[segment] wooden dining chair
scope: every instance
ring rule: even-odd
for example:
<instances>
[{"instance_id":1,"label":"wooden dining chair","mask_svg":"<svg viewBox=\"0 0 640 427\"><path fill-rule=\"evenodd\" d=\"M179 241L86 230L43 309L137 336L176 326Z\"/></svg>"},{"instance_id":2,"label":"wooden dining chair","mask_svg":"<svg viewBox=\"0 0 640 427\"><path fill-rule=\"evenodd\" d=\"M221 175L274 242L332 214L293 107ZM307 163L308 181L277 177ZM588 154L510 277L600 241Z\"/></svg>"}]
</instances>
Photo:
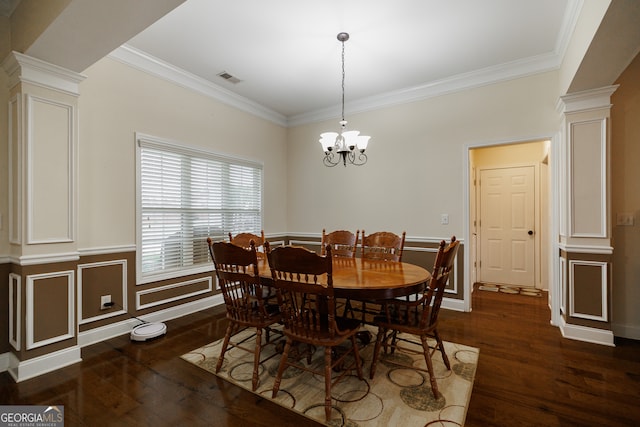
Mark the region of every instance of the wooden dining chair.
<instances>
[{"instance_id":1,"label":"wooden dining chair","mask_svg":"<svg viewBox=\"0 0 640 427\"><path fill-rule=\"evenodd\" d=\"M406 232L404 230L401 235L386 231L381 231L366 235L365 230L362 230L361 251L361 256L363 260L375 262L378 261L392 261L401 262L404 248ZM345 303L345 316L347 312L354 316L359 312L363 323L372 323L373 316L379 313L382 306L375 301L369 300L354 301L347 299Z\"/></svg>"},{"instance_id":2,"label":"wooden dining chair","mask_svg":"<svg viewBox=\"0 0 640 427\"><path fill-rule=\"evenodd\" d=\"M355 337L360 325L359 321L336 316L336 312L332 273L332 261L331 246L326 246L326 255L322 256L303 247L283 246L272 249L265 243L266 252L273 279L273 285L276 289L286 338L286 342L273 387L272 397L276 398L285 369L290 366L324 376L325 382L325 414L328 422L331 415L331 388L355 368L359 379L363 379L360 355ZM309 358L306 365L289 357L293 342L306 344L315 347L324 347L324 370L315 369ZM335 351L335 358L332 350L348 340L351 344L346 352ZM340 373L336 373L336 378L332 378L332 373L335 367L341 367ZM346 366L347 355L353 355L353 363Z\"/></svg>"},{"instance_id":3,"label":"wooden dining chair","mask_svg":"<svg viewBox=\"0 0 640 427\"><path fill-rule=\"evenodd\" d=\"M355 234L346 230L338 230L327 233L325 229L322 230L321 249L321 255L325 255L325 251L326 245L330 245L332 248L332 255L338 257L346 257L355 258L356 254L359 237L359 230L357 230Z\"/></svg>"},{"instance_id":4,"label":"wooden dining chair","mask_svg":"<svg viewBox=\"0 0 640 427\"><path fill-rule=\"evenodd\" d=\"M250 245L250 241L253 240L257 251L257 256L260 258L264 258L264 245L265 239L264 232L265 231L261 230L259 235L252 233L244 232L233 236L231 232L228 233L229 237L229 242L242 248L249 249Z\"/></svg>"},{"instance_id":5,"label":"wooden dining chair","mask_svg":"<svg viewBox=\"0 0 640 427\"><path fill-rule=\"evenodd\" d=\"M252 390L256 390L259 380L258 373L259 365L273 356L260 360L262 345L262 331L266 331L266 344L272 343L270 334L271 326L281 320L278 306L268 304L263 296L258 267L258 261L254 241L250 241L248 250L225 241L213 243L209 237L207 240L211 257L215 266L216 274L223 296L226 308L226 316L229 322L225 335L216 367L216 374L221 369L225 354L229 348L238 348L254 354L254 361L252 381ZM238 342L232 341L232 336L246 327L255 328L255 344L251 347L246 346L247 339Z\"/></svg>"},{"instance_id":6,"label":"wooden dining chair","mask_svg":"<svg viewBox=\"0 0 640 427\"><path fill-rule=\"evenodd\" d=\"M428 286L417 301L412 301L397 299L384 301L383 312L374 318L374 322L378 325L378 330L372 363L370 369L370 379L374 376L381 348L389 349L393 351L400 348L406 352L422 353L426 363L426 370L429 374L432 392L436 400L439 394L431 358L436 351L440 351L444 363L448 370L452 369L437 329L438 323L438 316L445 288L460 244L453 235L448 246L443 239L440 244ZM410 343L421 348L421 352L401 345L403 343ZM385 363L401 364L400 359L385 359ZM428 343L428 339L435 339L435 344L432 349ZM406 366L412 369L425 370L412 364ZM420 338L420 343L414 341L416 335Z\"/></svg>"}]
</instances>

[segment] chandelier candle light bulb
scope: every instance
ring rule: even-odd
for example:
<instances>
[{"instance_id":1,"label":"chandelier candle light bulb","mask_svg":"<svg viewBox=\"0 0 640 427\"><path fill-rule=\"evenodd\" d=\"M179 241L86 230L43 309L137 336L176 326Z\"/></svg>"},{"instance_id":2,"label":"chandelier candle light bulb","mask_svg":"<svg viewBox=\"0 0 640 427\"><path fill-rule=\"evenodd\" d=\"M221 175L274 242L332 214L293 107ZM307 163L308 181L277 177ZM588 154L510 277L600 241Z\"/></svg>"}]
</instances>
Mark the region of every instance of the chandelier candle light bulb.
<instances>
[{"instance_id":1,"label":"chandelier candle light bulb","mask_svg":"<svg viewBox=\"0 0 640 427\"><path fill-rule=\"evenodd\" d=\"M356 130L345 131L347 122L344 117L344 105L345 57L344 42L349 39L349 33L342 32L338 34L337 38L342 44L342 119L339 124L341 128L340 133L334 132L326 132L321 134L319 141L325 154L323 161L325 166L332 167L342 162L345 167L347 163L359 166L365 164L368 156L364 153L368 145L370 136L359 135L360 132Z\"/></svg>"}]
</instances>

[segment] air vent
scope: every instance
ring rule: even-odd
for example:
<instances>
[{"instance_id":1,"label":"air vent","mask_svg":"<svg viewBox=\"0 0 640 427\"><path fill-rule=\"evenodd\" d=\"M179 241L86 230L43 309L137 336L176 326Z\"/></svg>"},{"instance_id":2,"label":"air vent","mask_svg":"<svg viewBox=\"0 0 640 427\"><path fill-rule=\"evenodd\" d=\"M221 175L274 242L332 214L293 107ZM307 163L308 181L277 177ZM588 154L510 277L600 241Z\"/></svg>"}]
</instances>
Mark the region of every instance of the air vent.
<instances>
[{"instance_id":1,"label":"air vent","mask_svg":"<svg viewBox=\"0 0 640 427\"><path fill-rule=\"evenodd\" d=\"M220 73L219 72L218 76L230 82L235 84L240 82L241 80L236 77L225 71L224 71Z\"/></svg>"}]
</instances>

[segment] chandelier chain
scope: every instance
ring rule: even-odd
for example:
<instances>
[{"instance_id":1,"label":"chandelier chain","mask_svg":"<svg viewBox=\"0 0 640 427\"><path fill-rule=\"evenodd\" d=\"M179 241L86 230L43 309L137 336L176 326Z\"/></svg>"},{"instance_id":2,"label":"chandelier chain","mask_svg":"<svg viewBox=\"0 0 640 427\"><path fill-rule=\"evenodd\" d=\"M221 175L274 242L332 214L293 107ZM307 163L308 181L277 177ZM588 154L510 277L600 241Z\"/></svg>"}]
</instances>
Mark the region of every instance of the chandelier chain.
<instances>
[{"instance_id":1,"label":"chandelier chain","mask_svg":"<svg viewBox=\"0 0 640 427\"><path fill-rule=\"evenodd\" d=\"M344 39L342 42L342 88L341 86L342 92L342 121L346 120L345 119L344 111L345 105L345 52Z\"/></svg>"}]
</instances>

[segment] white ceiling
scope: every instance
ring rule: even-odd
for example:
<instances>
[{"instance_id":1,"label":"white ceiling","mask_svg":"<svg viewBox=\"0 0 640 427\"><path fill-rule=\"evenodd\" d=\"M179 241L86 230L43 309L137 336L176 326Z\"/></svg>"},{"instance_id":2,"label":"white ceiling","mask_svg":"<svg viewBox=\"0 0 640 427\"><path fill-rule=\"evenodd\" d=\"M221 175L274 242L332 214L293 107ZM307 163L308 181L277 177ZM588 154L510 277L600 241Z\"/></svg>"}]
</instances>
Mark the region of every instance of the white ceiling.
<instances>
[{"instance_id":1,"label":"white ceiling","mask_svg":"<svg viewBox=\"0 0 640 427\"><path fill-rule=\"evenodd\" d=\"M390 103L403 102L453 90L552 69L559 67L582 0L271 0L188 0L129 41L128 46L181 69L287 118L289 122L328 116L338 117L340 113L341 45L335 36L343 30L351 35L346 44L346 114ZM241 80L234 85L217 76L224 71Z\"/></svg>"}]
</instances>

